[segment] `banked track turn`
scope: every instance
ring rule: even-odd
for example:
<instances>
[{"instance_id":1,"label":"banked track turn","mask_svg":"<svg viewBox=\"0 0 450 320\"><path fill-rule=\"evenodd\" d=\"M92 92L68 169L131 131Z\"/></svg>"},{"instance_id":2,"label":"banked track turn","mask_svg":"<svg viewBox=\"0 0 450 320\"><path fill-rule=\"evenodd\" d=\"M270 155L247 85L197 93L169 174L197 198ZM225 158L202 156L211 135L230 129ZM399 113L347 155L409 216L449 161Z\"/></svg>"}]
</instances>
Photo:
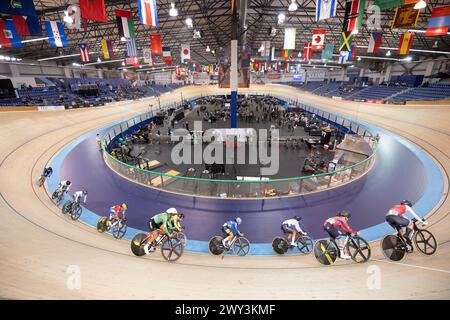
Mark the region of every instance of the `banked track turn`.
<instances>
[{"instance_id":1,"label":"banked track turn","mask_svg":"<svg viewBox=\"0 0 450 320\"><path fill-rule=\"evenodd\" d=\"M303 100L331 111L372 123L400 135L421 147L432 156L441 167L446 180L445 195L429 219L429 229L437 236L440 246L436 255L428 257L417 254L410 255L401 263L388 262L382 255L377 243L373 244L373 257L370 263L359 265L342 261L332 267L320 267L312 256L252 257L243 258L226 255L223 259L203 254L186 254L175 265L166 262L156 255L141 259L131 255L128 241L117 241L79 222L73 222L60 214L59 209L52 203L44 189L38 189L35 183L43 166L65 145L87 132L147 110L150 102L156 105L156 101L137 102L98 108L61 111L35 112L0 112L0 129L4 136L0 149L0 298L37 299L52 299L92 298L107 299L212 299L242 298L268 299L327 298L331 299L368 298L450 298L450 202L447 197L448 177L450 170L450 106L399 106L375 105L333 100L301 92L293 88L275 85L252 86L248 92L270 93ZM161 104L179 98L181 92L185 98L200 94L226 93L212 86L182 88L161 97ZM66 284L70 279L69 266L79 267L81 289L70 290ZM380 277L379 289L371 285L377 273ZM227 278L227 287L222 284Z\"/></svg>"}]
</instances>

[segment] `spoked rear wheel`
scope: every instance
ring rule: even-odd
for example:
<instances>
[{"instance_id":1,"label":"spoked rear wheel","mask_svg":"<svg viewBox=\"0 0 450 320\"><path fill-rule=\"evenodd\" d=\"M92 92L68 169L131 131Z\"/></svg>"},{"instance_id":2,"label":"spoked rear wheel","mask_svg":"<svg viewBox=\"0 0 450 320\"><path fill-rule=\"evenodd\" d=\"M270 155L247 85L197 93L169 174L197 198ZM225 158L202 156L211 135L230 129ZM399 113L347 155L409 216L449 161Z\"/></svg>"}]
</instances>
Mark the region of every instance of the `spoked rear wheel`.
<instances>
[{"instance_id":1,"label":"spoked rear wheel","mask_svg":"<svg viewBox=\"0 0 450 320\"><path fill-rule=\"evenodd\" d=\"M181 232L178 232L176 238L177 236L177 239L181 241L184 247L185 246L186 246L187 241L187 237L185 233Z\"/></svg>"},{"instance_id":2,"label":"spoked rear wheel","mask_svg":"<svg viewBox=\"0 0 450 320\"><path fill-rule=\"evenodd\" d=\"M285 238L281 237L275 237L272 242L272 247L274 251L278 254L285 254L288 250L289 246L288 243Z\"/></svg>"},{"instance_id":3,"label":"spoked rear wheel","mask_svg":"<svg viewBox=\"0 0 450 320\"><path fill-rule=\"evenodd\" d=\"M59 194L58 190L55 190L52 194L52 200L54 200L58 198Z\"/></svg>"},{"instance_id":4,"label":"spoked rear wheel","mask_svg":"<svg viewBox=\"0 0 450 320\"><path fill-rule=\"evenodd\" d=\"M437 249L437 242L435 238L432 233L426 230L417 230L414 236L414 242L417 249L422 253L426 255L431 255L435 253Z\"/></svg>"},{"instance_id":5,"label":"spoked rear wheel","mask_svg":"<svg viewBox=\"0 0 450 320\"><path fill-rule=\"evenodd\" d=\"M97 230L99 233L103 233L105 232L107 227L106 223L107 221L107 217L101 217L98 221L97 226Z\"/></svg>"},{"instance_id":6,"label":"spoked rear wheel","mask_svg":"<svg viewBox=\"0 0 450 320\"><path fill-rule=\"evenodd\" d=\"M386 235L383 239L381 243L382 250L385 257L390 260L395 261L399 261L403 259L407 251L406 245L405 244L398 236L394 235Z\"/></svg>"},{"instance_id":7,"label":"spoked rear wheel","mask_svg":"<svg viewBox=\"0 0 450 320\"><path fill-rule=\"evenodd\" d=\"M171 238L167 237L162 244L161 249L162 256L163 256L165 260L172 262L176 261L180 258L184 251L184 246L182 242L178 239L176 238Z\"/></svg>"},{"instance_id":8,"label":"spoked rear wheel","mask_svg":"<svg viewBox=\"0 0 450 320\"><path fill-rule=\"evenodd\" d=\"M82 209L80 205L75 205L77 206L72 206L71 211L71 219L75 221L79 219L82 213Z\"/></svg>"},{"instance_id":9,"label":"spoked rear wheel","mask_svg":"<svg viewBox=\"0 0 450 320\"><path fill-rule=\"evenodd\" d=\"M303 254L309 254L313 251L314 243L313 241L309 236L305 235L298 235L296 241L298 250Z\"/></svg>"},{"instance_id":10,"label":"spoked rear wheel","mask_svg":"<svg viewBox=\"0 0 450 320\"><path fill-rule=\"evenodd\" d=\"M238 255L241 256L245 256L249 253L250 249L250 243L247 238L242 237L238 237L234 243L233 247L233 251Z\"/></svg>"},{"instance_id":11,"label":"spoked rear wheel","mask_svg":"<svg viewBox=\"0 0 450 320\"><path fill-rule=\"evenodd\" d=\"M127 225L123 223L116 223L113 228L112 231L112 235L113 233L114 238L119 239L123 238L127 230Z\"/></svg>"},{"instance_id":12,"label":"spoked rear wheel","mask_svg":"<svg viewBox=\"0 0 450 320\"><path fill-rule=\"evenodd\" d=\"M65 202L62 208L62 213L65 214L69 212L70 212L72 205L72 201L68 200L70 201Z\"/></svg>"},{"instance_id":13,"label":"spoked rear wheel","mask_svg":"<svg viewBox=\"0 0 450 320\"><path fill-rule=\"evenodd\" d=\"M147 242L143 240L147 237L147 235L143 233L139 233L134 236L131 242L131 250L135 256L142 256L146 254L145 250L144 248Z\"/></svg>"},{"instance_id":14,"label":"spoked rear wheel","mask_svg":"<svg viewBox=\"0 0 450 320\"><path fill-rule=\"evenodd\" d=\"M325 265L333 265L339 255L339 250L334 242L329 240L318 240L314 245L314 250L313 248L315 258L322 264Z\"/></svg>"},{"instance_id":15,"label":"spoked rear wheel","mask_svg":"<svg viewBox=\"0 0 450 320\"><path fill-rule=\"evenodd\" d=\"M220 236L215 236L210 239L208 245L209 251L214 255L220 255L224 252L225 248L223 246L222 242L223 238Z\"/></svg>"},{"instance_id":16,"label":"spoked rear wheel","mask_svg":"<svg viewBox=\"0 0 450 320\"><path fill-rule=\"evenodd\" d=\"M371 255L371 250L370 246L368 242L362 238L358 236L353 236L355 237L350 237L347 243L347 247L346 248L348 253L351 257L354 262L359 263L363 263L369 260Z\"/></svg>"}]
</instances>

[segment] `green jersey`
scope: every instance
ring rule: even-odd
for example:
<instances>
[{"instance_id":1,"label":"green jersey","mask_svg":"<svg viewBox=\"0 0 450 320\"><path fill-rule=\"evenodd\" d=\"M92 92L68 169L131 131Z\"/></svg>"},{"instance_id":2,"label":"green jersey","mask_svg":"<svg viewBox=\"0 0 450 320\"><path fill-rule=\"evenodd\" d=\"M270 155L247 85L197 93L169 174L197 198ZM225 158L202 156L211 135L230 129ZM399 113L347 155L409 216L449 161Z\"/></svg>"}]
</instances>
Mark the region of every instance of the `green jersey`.
<instances>
[{"instance_id":1,"label":"green jersey","mask_svg":"<svg viewBox=\"0 0 450 320\"><path fill-rule=\"evenodd\" d=\"M172 219L170 215L168 213L164 212L158 214L153 217L154 222L159 225L162 226L162 225L166 225L166 233L170 232L173 228L174 228Z\"/></svg>"}]
</instances>

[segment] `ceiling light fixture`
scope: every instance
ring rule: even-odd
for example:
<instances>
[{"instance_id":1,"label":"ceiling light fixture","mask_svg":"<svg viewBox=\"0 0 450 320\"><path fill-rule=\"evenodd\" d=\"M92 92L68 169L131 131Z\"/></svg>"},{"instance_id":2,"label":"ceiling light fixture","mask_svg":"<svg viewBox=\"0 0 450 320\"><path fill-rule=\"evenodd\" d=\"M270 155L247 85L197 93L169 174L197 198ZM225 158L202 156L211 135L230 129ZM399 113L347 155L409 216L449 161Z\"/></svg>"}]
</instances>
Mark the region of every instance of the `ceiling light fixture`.
<instances>
[{"instance_id":1,"label":"ceiling light fixture","mask_svg":"<svg viewBox=\"0 0 450 320\"><path fill-rule=\"evenodd\" d=\"M278 24L280 24L284 23L286 17L285 14L281 13L278 15Z\"/></svg>"},{"instance_id":2,"label":"ceiling light fixture","mask_svg":"<svg viewBox=\"0 0 450 320\"><path fill-rule=\"evenodd\" d=\"M296 11L298 8L298 4L297 6L296 0L292 0L292 1L288 8L288 11Z\"/></svg>"},{"instance_id":3,"label":"ceiling light fixture","mask_svg":"<svg viewBox=\"0 0 450 320\"><path fill-rule=\"evenodd\" d=\"M210 45L207 45L206 50L206 52L210 52L211 50L209 46Z\"/></svg>"},{"instance_id":4,"label":"ceiling light fixture","mask_svg":"<svg viewBox=\"0 0 450 320\"><path fill-rule=\"evenodd\" d=\"M189 18L186 18L185 22L188 27L189 28L193 28L193 22L192 18L188 17Z\"/></svg>"},{"instance_id":5,"label":"ceiling light fixture","mask_svg":"<svg viewBox=\"0 0 450 320\"><path fill-rule=\"evenodd\" d=\"M425 1L423 0L421 0L415 4L414 9L419 10L425 8L427 5Z\"/></svg>"},{"instance_id":6,"label":"ceiling light fixture","mask_svg":"<svg viewBox=\"0 0 450 320\"><path fill-rule=\"evenodd\" d=\"M391 52L389 49L386 53L386 56L391 56Z\"/></svg>"},{"instance_id":7,"label":"ceiling light fixture","mask_svg":"<svg viewBox=\"0 0 450 320\"><path fill-rule=\"evenodd\" d=\"M63 20L66 24L71 25L72 25L73 21L73 18L70 16L69 15L68 11L64 11L64 15Z\"/></svg>"},{"instance_id":8,"label":"ceiling light fixture","mask_svg":"<svg viewBox=\"0 0 450 320\"><path fill-rule=\"evenodd\" d=\"M171 9L169 10L169 14L171 17L175 17L178 16L178 12L176 8L175 9L175 4L173 3L171 3Z\"/></svg>"}]
</instances>

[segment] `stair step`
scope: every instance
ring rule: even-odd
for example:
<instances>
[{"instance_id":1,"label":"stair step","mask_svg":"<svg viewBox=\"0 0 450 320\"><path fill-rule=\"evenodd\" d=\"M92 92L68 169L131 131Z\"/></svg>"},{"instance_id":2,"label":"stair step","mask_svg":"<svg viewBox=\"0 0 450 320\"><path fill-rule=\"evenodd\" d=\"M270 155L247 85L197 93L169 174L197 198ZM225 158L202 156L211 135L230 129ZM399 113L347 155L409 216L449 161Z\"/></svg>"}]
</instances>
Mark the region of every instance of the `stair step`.
<instances>
[{"instance_id":1,"label":"stair step","mask_svg":"<svg viewBox=\"0 0 450 320\"><path fill-rule=\"evenodd\" d=\"M166 172L164 174L171 175L171 176L160 176L157 177L152 179L151 181L151 185L157 187L166 182L174 178L172 176L176 176L180 175L180 172L179 172L175 170L170 170Z\"/></svg>"}]
</instances>

